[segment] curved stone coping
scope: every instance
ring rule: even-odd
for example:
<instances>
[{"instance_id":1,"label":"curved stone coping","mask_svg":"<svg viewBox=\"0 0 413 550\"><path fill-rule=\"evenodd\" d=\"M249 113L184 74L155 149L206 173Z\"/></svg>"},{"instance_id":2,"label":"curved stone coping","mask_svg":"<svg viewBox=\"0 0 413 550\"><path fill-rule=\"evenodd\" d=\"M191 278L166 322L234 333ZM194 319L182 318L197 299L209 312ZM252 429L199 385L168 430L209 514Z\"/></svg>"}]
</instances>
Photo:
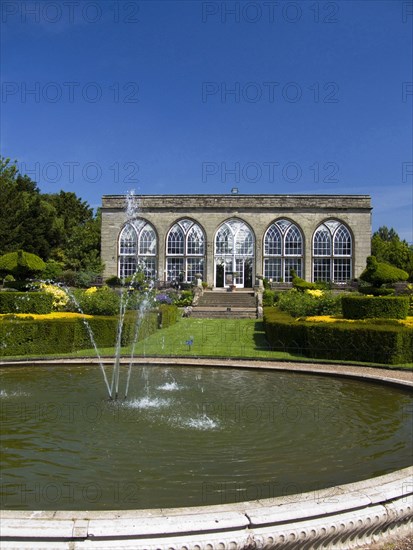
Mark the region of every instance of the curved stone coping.
<instances>
[{"instance_id":1,"label":"curved stone coping","mask_svg":"<svg viewBox=\"0 0 413 550\"><path fill-rule=\"evenodd\" d=\"M400 385L413 388L413 370L383 368L326 363L298 362L263 360L251 358L230 359L226 358L180 357L146 357L138 356L133 359L134 364L149 364L179 366L196 366L222 368L228 367L233 368L259 369L298 372L327 375L341 376ZM99 360L95 357L78 358L44 359L13 360L0 361L0 367L15 366L52 365L82 365L99 364ZM102 357L101 362L105 365L113 365L114 357ZM129 357L120 357L120 364L129 365L130 361Z\"/></svg>"},{"instance_id":2,"label":"curved stone coping","mask_svg":"<svg viewBox=\"0 0 413 550\"><path fill-rule=\"evenodd\" d=\"M60 511L56 512L14 511L5 510L1 512L1 548L75 550L85 549L192 550L252 550L256 548L275 549L304 549L329 548L334 550L355 548L390 535L411 532L413 525L413 466L382 476L311 492L255 501L213 506L168 509L105 511ZM411 372L332 365L278 363L261 361L232 361L175 358L138 358L135 363L146 363L259 368L300 371L321 374L348 376L413 387L413 377ZM72 364L96 363L95 360L76 359L68 361L48 361L47 364L61 363ZM1 363L5 365L33 365L34 361Z\"/></svg>"}]
</instances>

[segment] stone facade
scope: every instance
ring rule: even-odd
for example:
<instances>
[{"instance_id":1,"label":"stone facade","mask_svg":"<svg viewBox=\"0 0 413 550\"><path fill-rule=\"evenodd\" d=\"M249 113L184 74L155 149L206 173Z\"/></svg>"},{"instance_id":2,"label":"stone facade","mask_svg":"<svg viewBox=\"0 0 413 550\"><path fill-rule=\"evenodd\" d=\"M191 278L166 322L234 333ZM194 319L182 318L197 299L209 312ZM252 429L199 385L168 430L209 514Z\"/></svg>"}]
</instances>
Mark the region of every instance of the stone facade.
<instances>
[{"instance_id":1,"label":"stone facade","mask_svg":"<svg viewBox=\"0 0 413 550\"><path fill-rule=\"evenodd\" d=\"M257 276L272 273L269 269L281 269L281 274L274 276L274 280L287 280L292 256L298 264L301 276L309 281L315 279L316 247L326 246L325 261L321 256L321 264L326 265L334 260L334 250L338 251L337 263L326 276L340 283L340 253L350 267L342 278L354 278L359 276L365 266L367 257L370 253L371 231L371 197L366 195L224 195L146 195L135 198L137 217L146 222L156 236L156 252L153 257L157 279L163 281L171 278L168 259L174 257L170 243L170 232L173 225L185 219L182 228L191 221L198 225L203 235L203 279L213 286L227 286L231 280L227 277L232 265L238 286L250 286L255 283ZM105 277L120 275L120 235L128 220L125 196L110 195L103 197L102 210L102 259L105 265ZM276 242L268 244L269 228L275 224L274 239L292 224L299 241L298 245L293 243L293 233L289 234L290 244L282 242L283 251L276 249ZM331 230L331 245L323 245L321 233L318 246L314 243L321 226L326 233ZM231 246L224 242L231 230L242 236L243 242ZM339 236L334 236L334 231L341 226L344 241L339 246ZM225 261L226 277L222 280L218 265ZM187 280L194 280L189 270L182 277ZM248 263L250 271L241 272ZM221 245L217 241L217 236L220 231Z\"/></svg>"}]
</instances>

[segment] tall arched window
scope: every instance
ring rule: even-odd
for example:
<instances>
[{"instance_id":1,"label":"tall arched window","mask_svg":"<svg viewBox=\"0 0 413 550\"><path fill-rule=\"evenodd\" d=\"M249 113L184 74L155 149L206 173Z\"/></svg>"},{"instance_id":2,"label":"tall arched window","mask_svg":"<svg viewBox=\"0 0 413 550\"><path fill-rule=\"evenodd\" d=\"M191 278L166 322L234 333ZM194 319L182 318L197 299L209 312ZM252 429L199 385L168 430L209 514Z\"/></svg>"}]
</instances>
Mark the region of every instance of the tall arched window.
<instances>
[{"instance_id":1,"label":"tall arched window","mask_svg":"<svg viewBox=\"0 0 413 550\"><path fill-rule=\"evenodd\" d=\"M205 240L204 233L199 225L189 219L185 219L179 221L171 227L167 237L167 256L166 260L167 280L172 281L177 280L183 282L194 282L196 274L200 274L203 279L204 274L205 252Z\"/></svg>"},{"instance_id":2,"label":"tall arched window","mask_svg":"<svg viewBox=\"0 0 413 550\"><path fill-rule=\"evenodd\" d=\"M215 241L215 286L220 287L225 287L231 284L241 287L252 287L253 281L254 237L252 231L248 225L240 220L232 219L223 223L219 228L216 234Z\"/></svg>"},{"instance_id":3,"label":"tall arched window","mask_svg":"<svg viewBox=\"0 0 413 550\"><path fill-rule=\"evenodd\" d=\"M143 270L148 278L155 278L156 274L156 265L157 243L155 231L151 225L144 220L136 219L126 224L121 231L119 238L119 251L118 272L120 278L126 278L134 275L137 270Z\"/></svg>"},{"instance_id":4,"label":"tall arched window","mask_svg":"<svg viewBox=\"0 0 413 550\"><path fill-rule=\"evenodd\" d=\"M316 230L313 239L313 281L330 281L338 283L343 283L351 279L352 275L352 239L349 229L343 224L335 219L322 223Z\"/></svg>"},{"instance_id":5,"label":"tall arched window","mask_svg":"<svg viewBox=\"0 0 413 550\"><path fill-rule=\"evenodd\" d=\"M264 237L264 267L263 272L265 278L270 279L275 282L291 282L291 276L290 272L293 268L299 277L302 277L303 238L300 230L295 224L288 220L278 220L269 227Z\"/></svg>"}]
</instances>

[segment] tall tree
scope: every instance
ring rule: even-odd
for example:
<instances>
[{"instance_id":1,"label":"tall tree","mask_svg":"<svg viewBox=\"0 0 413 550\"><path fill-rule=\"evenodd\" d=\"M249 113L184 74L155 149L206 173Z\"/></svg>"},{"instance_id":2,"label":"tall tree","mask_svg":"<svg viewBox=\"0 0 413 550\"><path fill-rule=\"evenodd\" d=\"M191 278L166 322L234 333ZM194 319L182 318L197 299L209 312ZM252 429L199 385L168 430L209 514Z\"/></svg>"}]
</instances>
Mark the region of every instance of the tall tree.
<instances>
[{"instance_id":1,"label":"tall tree","mask_svg":"<svg viewBox=\"0 0 413 550\"><path fill-rule=\"evenodd\" d=\"M22 249L38 255L44 260L53 259L59 261L63 269L86 270L98 273L103 269L100 260L100 215L94 215L93 209L84 201L77 197L75 193L62 191L55 194L42 194L36 183L27 176L20 174L16 162L12 162L8 159L0 158L0 255Z\"/></svg>"},{"instance_id":2,"label":"tall tree","mask_svg":"<svg viewBox=\"0 0 413 550\"><path fill-rule=\"evenodd\" d=\"M11 163L9 159L0 158L0 254L21 249L34 253L46 260L56 240L55 211L43 200L36 183L27 176L19 173L16 162Z\"/></svg>"},{"instance_id":3,"label":"tall tree","mask_svg":"<svg viewBox=\"0 0 413 550\"><path fill-rule=\"evenodd\" d=\"M390 264L409 273L410 279L413 277L413 246L408 244L406 240L401 240L396 231L392 228L387 228L386 226L382 226L373 234L372 241L372 254L380 262L385 262Z\"/></svg>"}]
</instances>

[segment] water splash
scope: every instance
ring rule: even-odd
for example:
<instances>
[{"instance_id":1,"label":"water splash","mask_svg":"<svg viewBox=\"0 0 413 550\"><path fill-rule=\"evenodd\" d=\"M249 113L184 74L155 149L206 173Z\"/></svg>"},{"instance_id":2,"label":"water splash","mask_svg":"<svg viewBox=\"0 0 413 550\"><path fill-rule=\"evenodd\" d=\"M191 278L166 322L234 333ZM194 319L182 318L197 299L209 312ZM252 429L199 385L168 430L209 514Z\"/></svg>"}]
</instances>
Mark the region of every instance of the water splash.
<instances>
[{"instance_id":1,"label":"water splash","mask_svg":"<svg viewBox=\"0 0 413 550\"><path fill-rule=\"evenodd\" d=\"M130 408L143 409L157 409L166 407L170 405L170 400L157 397L153 398L149 397L150 396L147 396L140 398L129 401L124 405Z\"/></svg>"},{"instance_id":2,"label":"water splash","mask_svg":"<svg viewBox=\"0 0 413 550\"><path fill-rule=\"evenodd\" d=\"M14 398L19 397L26 397L30 395L29 393L21 391L7 391L1 388L0 393L0 399Z\"/></svg>"},{"instance_id":3,"label":"water splash","mask_svg":"<svg viewBox=\"0 0 413 550\"><path fill-rule=\"evenodd\" d=\"M157 387L158 390L165 391L177 391L182 389L183 387L184 386L180 386L175 382L177 381L173 381L171 382L167 382L162 385Z\"/></svg>"},{"instance_id":4,"label":"water splash","mask_svg":"<svg viewBox=\"0 0 413 550\"><path fill-rule=\"evenodd\" d=\"M192 428L198 430L206 431L207 430L214 430L219 428L219 423L209 417L206 414L202 416L197 418L191 418L184 420L183 425L188 428Z\"/></svg>"}]
</instances>

